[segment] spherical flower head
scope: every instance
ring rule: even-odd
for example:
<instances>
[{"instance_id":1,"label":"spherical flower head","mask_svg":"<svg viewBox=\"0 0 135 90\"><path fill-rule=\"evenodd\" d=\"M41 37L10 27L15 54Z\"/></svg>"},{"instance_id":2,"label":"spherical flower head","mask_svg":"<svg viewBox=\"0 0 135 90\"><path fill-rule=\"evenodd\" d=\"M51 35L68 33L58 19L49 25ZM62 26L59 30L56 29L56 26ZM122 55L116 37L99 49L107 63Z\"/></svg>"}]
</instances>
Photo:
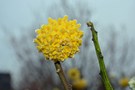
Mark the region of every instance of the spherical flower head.
<instances>
[{"instance_id":1,"label":"spherical flower head","mask_svg":"<svg viewBox=\"0 0 135 90\"><path fill-rule=\"evenodd\" d=\"M119 85L123 87L127 87L128 85L128 81L130 80L126 77L122 78L119 80Z\"/></svg>"},{"instance_id":2,"label":"spherical flower head","mask_svg":"<svg viewBox=\"0 0 135 90\"><path fill-rule=\"evenodd\" d=\"M76 68L72 68L68 70L68 76L70 79L75 81L76 80L80 79L81 75L80 77L80 71Z\"/></svg>"},{"instance_id":3,"label":"spherical flower head","mask_svg":"<svg viewBox=\"0 0 135 90\"><path fill-rule=\"evenodd\" d=\"M129 87L133 90L135 90L135 77L131 78L131 80L127 83L129 83Z\"/></svg>"},{"instance_id":4,"label":"spherical flower head","mask_svg":"<svg viewBox=\"0 0 135 90\"><path fill-rule=\"evenodd\" d=\"M63 18L58 18L57 20L50 18L48 20L48 24L44 25L42 25L40 29L36 30L37 36L34 40L34 41L37 45L37 50L38 48L39 52L42 52L46 58L46 59L56 61L54 62L59 61L64 61L65 59L73 57L75 53L77 53L79 51L79 47L82 43L82 39L83 33L80 29L80 25L79 23L78 25L76 20L68 20L68 16L64 16Z\"/></svg>"},{"instance_id":5,"label":"spherical flower head","mask_svg":"<svg viewBox=\"0 0 135 90\"><path fill-rule=\"evenodd\" d=\"M72 85L74 89L79 90L84 90L87 86L87 81L84 79L79 79L75 81L74 81Z\"/></svg>"}]
</instances>

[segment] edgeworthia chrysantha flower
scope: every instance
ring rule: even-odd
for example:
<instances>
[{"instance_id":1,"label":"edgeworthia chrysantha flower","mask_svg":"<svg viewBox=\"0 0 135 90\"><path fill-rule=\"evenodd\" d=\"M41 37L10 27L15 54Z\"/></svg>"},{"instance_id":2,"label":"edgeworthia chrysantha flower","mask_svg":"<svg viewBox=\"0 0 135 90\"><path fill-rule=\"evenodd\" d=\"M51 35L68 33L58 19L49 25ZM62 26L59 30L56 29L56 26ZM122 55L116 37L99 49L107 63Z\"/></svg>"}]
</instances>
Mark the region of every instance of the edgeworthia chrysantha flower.
<instances>
[{"instance_id":1,"label":"edgeworthia chrysantha flower","mask_svg":"<svg viewBox=\"0 0 135 90\"><path fill-rule=\"evenodd\" d=\"M58 18L57 20L55 19L49 18L48 20L48 24L42 25L41 28L40 28L36 30L37 36L34 40L34 41L37 45L37 48L39 52L42 52L46 59L51 60L53 60L55 62L60 61L64 61L65 59L73 57L75 53L77 53L79 51L79 47L82 43L82 39L83 33L80 29L80 25L79 23L78 25L76 20L68 20L68 16L64 16L63 18Z\"/></svg>"}]
</instances>

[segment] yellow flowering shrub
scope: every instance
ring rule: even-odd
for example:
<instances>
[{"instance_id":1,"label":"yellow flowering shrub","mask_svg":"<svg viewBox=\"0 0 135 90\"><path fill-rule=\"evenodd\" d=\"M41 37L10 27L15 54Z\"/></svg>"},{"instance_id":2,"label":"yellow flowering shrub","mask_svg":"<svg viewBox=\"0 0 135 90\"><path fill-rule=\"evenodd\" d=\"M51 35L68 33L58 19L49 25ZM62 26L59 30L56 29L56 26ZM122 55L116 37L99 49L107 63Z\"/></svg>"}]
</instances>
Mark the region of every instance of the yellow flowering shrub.
<instances>
[{"instance_id":1,"label":"yellow flowering shrub","mask_svg":"<svg viewBox=\"0 0 135 90\"><path fill-rule=\"evenodd\" d=\"M68 77L72 80L76 80L80 79L81 75L80 77L80 71L76 68L72 68L68 70Z\"/></svg>"},{"instance_id":2,"label":"yellow flowering shrub","mask_svg":"<svg viewBox=\"0 0 135 90\"><path fill-rule=\"evenodd\" d=\"M126 77L122 78L119 80L119 85L123 87L129 86L128 85L129 79Z\"/></svg>"},{"instance_id":3,"label":"yellow flowering shrub","mask_svg":"<svg viewBox=\"0 0 135 90\"><path fill-rule=\"evenodd\" d=\"M48 20L48 24L42 25L41 28L36 30L37 36L34 40L34 41L37 45L37 49L40 50L38 51L43 53L43 55L47 58L45 59L56 61L54 62L59 61L63 61L68 58L73 57L75 53L77 53L79 51L79 47L82 43L82 39L83 33L80 29L80 25L79 23L78 25L76 20L68 20L68 16L64 16L63 18L58 18L57 20L50 18Z\"/></svg>"}]
</instances>

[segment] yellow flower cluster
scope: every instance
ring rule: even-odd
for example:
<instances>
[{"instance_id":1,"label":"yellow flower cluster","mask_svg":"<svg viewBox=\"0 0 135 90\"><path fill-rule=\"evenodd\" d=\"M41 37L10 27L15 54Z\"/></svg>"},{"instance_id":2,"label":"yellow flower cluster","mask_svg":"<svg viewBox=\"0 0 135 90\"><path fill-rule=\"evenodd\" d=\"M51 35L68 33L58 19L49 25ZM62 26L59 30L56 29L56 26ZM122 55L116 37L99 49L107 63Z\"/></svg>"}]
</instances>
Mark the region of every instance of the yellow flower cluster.
<instances>
[{"instance_id":1,"label":"yellow flower cluster","mask_svg":"<svg viewBox=\"0 0 135 90\"><path fill-rule=\"evenodd\" d=\"M74 80L73 84L72 84L74 89L77 90L84 90L87 86L87 81L84 79L79 79L75 81Z\"/></svg>"},{"instance_id":2,"label":"yellow flower cluster","mask_svg":"<svg viewBox=\"0 0 135 90\"><path fill-rule=\"evenodd\" d=\"M78 90L83 90L87 87L87 83L88 84L86 80L82 78L81 77L80 71L76 68L72 68L68 70L68 76L70 80L71 78L72 84L73 89Z\"/></svg>"},{"instance_id":3,"label":"yellow flower cluster","mask_svg":"<svg viewBox=\"0 0 135 90\"><path fill-rule=\"evenodd\" d=\"M63 61L68 58L73 57L75 53L77 53L79 51L79 47L82 43L82 39L83 33L80 29L80 25L79 23L78 25L76 20L68 20L68 16L64 16L63 18L58 18L58 20L57 20L50 18L48 20L48 24L44 25L42 25L40 29L36 30L37 36L34 40L34 41L37 45L37 50L38 48L39 52L42 52L46 58L47 59L52 60L56 62L57 61Z\"/></svg>"},{"instance_id":4,"label":"yellow flower cluster","mask_svg":"<svg viewBox=\"0 0 135 90\"><path fill-rule=\"evenodd\" d=\"M76 80L80 79L81 75L80 77L80 71L76 68L72 68L68 70L68 75L71 80Z\"/></svg>"}]
</instances>

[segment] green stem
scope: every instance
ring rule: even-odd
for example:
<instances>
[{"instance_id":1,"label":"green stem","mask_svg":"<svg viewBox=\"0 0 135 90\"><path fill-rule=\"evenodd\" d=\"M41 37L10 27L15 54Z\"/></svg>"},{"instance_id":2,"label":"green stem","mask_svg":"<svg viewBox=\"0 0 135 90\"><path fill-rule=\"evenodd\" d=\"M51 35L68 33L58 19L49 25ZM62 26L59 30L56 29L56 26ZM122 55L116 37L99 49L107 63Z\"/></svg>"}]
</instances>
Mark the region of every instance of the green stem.
<instances>
[{"instance_id":1,"label":"green stem","mask_svg":"<svg viewBox=\"0 0 135 90\"><path fill-rule=\"evenodd\" d=\"M106 90L113 90L113 88L109 80L106 70L104 62L104 60L100 47L98 40L98 37L97 32L94 28L94 26L92 22L88 22L87 24L89 28L90 26L90 29L92 33L92 40L94 43L95 48L97 57L98 59L100 70L100 75L101 77Z\"/></svg>"},{"instance_id":2,"label":"green stem","mask_svg":"<svg viewBox=\"0 0 135 90\"><path fill-rule=\"evenodd\" d=\"M56 71L59 76L60 79L63 85L65 90L72 90L72 88L70 84L69 85L64 74L63 70L59 61L58 61L54 63L55 65Z\"/></svg>"}]
</instances>

